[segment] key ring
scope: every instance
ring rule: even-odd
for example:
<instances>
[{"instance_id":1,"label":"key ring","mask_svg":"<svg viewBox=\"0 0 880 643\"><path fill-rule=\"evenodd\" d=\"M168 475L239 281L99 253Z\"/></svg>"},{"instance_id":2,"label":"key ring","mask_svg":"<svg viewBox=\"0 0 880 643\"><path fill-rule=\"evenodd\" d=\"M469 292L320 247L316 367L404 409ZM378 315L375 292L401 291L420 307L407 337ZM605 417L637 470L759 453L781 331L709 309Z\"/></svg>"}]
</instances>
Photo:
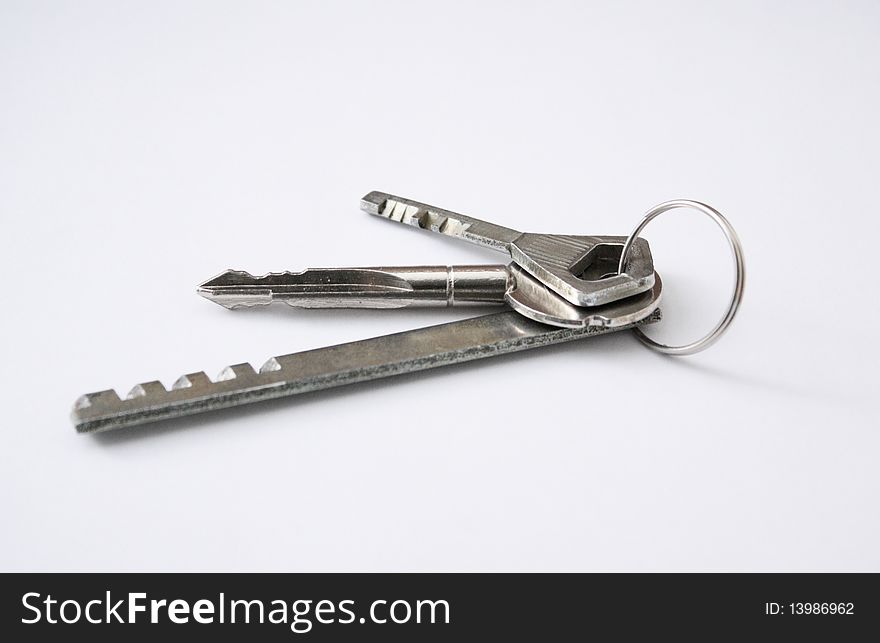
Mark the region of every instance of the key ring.
<instances>
[{"instance_id":1,"label":"key ring","mask_svg":"<svg viewBox=\"0 0 880 643\"><path fill-rule=\"evenodd\" d=\"M626 240L621 254L617 273L622 273L633 244L645 227L656 217L670 210L680 208L688 208L696 210L708 216L720 227L728 242L735 260L736 278L733 291L729 305L723 317L709 333L694 342L678 346L671 346L657 342L646 335L638 328L634 328L634 333L643 344L659 352L670 355L688 355L696 353L707 348L721 337L732 321L742 300L745 280L744 258L741 243L735 231L725 217L712 207L698 201L679 199L661 203L646 213L642 219Z\"/></svg>"}]
</instances>

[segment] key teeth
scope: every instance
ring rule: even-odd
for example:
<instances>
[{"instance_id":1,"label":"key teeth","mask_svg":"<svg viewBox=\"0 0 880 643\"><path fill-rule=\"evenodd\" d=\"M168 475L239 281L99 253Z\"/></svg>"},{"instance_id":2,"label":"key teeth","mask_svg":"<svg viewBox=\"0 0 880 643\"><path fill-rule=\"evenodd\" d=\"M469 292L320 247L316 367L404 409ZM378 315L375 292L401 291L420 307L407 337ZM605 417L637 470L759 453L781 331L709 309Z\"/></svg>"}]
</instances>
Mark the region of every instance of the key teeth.
<instances>
[{"instance_id":1,"label":"key teeth","mask_svg":"<svg viewBox=\"0 0 880 643\"><path fill-rule=\"evenodd\" d=\"M77 398L74 405L74 411L78 411L86 409L91 406L91 397L88 393Z\"/></svg>"},{"instance_id":2,"label":"key teeth","mask_svg":"<svg viewBox=\"0 0 880 643\"><path fill-rule=\"evenodd\" d=\"M244 377L256 376L257 372L251 364L244 363L224 367L213 381L202 371L182 375L167 389L159 380L135 384L123 398L112 389L81 395L74 402L72 413L74 417L83 414L101 413L103 407L115 407L120 405L152 403L170 393L193 390L193 394L200 396L206 387ZM261 368L260 373L272 372L282 368L273 357Z\"/></svg>"},{"instance_id":3,"label":"key teeth","mask_svg":"<svg viewBox=\"0 0 880 643\"><path fill-rule=\"evenodd\" d=\"M130 400L146 396L146 391L141 384L138 384L133 387L125 397L126 400Z\"/></svg>"},{"instance_id":4,"label":"key teeth","mask_svg":"<svg viewBox=\"0 0 880 643\"><path fill-rule=\"evenodd\" d=\"M190 388L192 387L192 383L190 379L185 375L181 375L173 384L171 390L178 390Z\"/></svg>"},{"instance_id":5,"label":"key teeth","mask_svg":"<svg viewBox=\"0 0 880 643\"><path fill-rule=\"evenodd\" d=\"M256 375L256 372L250 363L242 363L225 367L217 376L214 381L216 383L228 381L236 379L240 377L246 377Z\"/></svg>"},{"instance_id":6,"label":"key teeth","mask_svg":"<svg viewBox=\"0 0 880 643\"><path fill-rule=\"evenodd\" d=\"M388 194L377 191L372 191L361 198L360 206L361 210L369 214L376 215L380 215L388 198Z\"/></svg>"},{"instance_id":7,"label":"key teeth","mask_svg":"<svg viewBox=\"0 0 880 643\"><path fill-rule=\"evenodd\" d=\"M405 200L399 200L391 195L378 192L371 192L361 199L361 209L365 212L415 227L452 236L462 237L471 224L463 222L459 219L444 212L437 212L422 204L417 205Z\"/></svg>"},{"instance_id":8,"label":"key teeth","mask_svg":"<svg viewBox=\"0 0 880 643\"><path fill-rule=\"evenodd\" d=\"M361 199L361 209L370 214L383 217L398 222L422 228L422 218L427 212L420 207L399 201L384 193L376 192L371 192Z\"/></svg>"},{"instance_id":9,"label":"key teeth","mask_svg":"<svg viewBox=\"0 0 880 643\"><path fill-rule=\"evenodd\" d=\"M104 404L108 403L113 404L119 403L122 399L115 389L108 389L106 390L88 394L81 397L87 397L90 404L90 406Z\"/></svg>"},{"instance_id":10,"label":"key teeth","mask_svg":"<svg viewBox=\"0 0 880 643\"><path fill-rule=\"evenodd\" d=\"M220 373L212 380L216 383L219 382L232 380L236 378L236 374L233 369L229 365L220 371Z\"/></svg>"},{"instance_id":11,"label":"key teeth","mask_svg":"<svg viewBox=\"0 0 880 643\"><path fill-rule=\"evenodd\" d=\"M132 400L144 397L151 396L160 395L168 392L164 385L158 381L152 381L135 385L124 398L127 400Z\"/></svg>"},{"instance_id":12,"label":"key teeth","mask_svg":"<svg viewBox=\"0 0 880 643\"><path fill-rule=\"evenodd\" d=\"M84 433L108 430L131 422L125 418L152 414L151 409L165 405L198 403L202 397L244 386L260 385L259 376L250 362L226 366L213 381L202 371L182 375L167 389L159 380L135 384L124 398L112 389L82 395L75 400L70 416L77 432ZM274 358L263 367L268 372L281 369ZM228 384L232 379L240 382ZM266 383L274 383L269 378Z\"/></svg>"},{"instance_id":13,"label":"key teeth","mask_svg":"<svg viewBox=\"0 0 880 643\"><path fill-rule=\"evenodd\" d=\"M470 224L463 223L459 220L450 217L444 216L439 224L436 222L432 222L431 229L443 234L451 236L463 236L470 226Z\"/></svg>"},{"instance_id":14,"label":"key teeth","mask_svg":"<svg viewBox=\"0 0 880 643\"><path fill-rule=\"evenodd\" d=\"M82 428L83 422L83 418L101 412L101 407L108 407L112 408L120 405L122 401L116 391L112 389L85 394L78 397L70 414L71 419L79 433L87 430Z\"/></svg>"},{"instance_id":15,"label":"key teeth","mask_svg":"<svg viewBox=\"0 0 880 643\"><path fill-rule=\"evenodd\" d=\"M189 373L181 376L176 380L172 386L171 391L184 390L195 388L203 389L211 384L211 381L203 371L193 373Z\"/></svg>"}]
</instances>

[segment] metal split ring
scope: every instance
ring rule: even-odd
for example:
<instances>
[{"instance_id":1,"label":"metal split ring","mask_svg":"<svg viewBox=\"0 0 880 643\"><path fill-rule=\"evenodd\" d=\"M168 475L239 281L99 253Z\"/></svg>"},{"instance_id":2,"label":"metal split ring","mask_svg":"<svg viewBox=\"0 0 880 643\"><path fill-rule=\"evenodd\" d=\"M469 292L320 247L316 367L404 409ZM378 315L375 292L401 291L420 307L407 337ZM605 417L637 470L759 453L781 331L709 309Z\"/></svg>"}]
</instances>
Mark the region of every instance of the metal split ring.
<instances>
[{"instance_id":1,"label":"metal split ring","mask_svg":"<svg viewBox=\"0 0 880 643\"><path fill-rule=\"evenodd\" d=\"M691 200L680 199L661 203L646 213L642 219L628 237L621 253L618 270L622 274L632 246L641 232L654 218L672 209L687 208L696 210L708 216L720 227L728 242L735 260L736 278L729 305L723 317L709 333L694 342L679 346L671 346L660 343L648 337L638 327L633 330L642 343L659 352L671 355L690 355L705 349L718 340L732 322L742 300L745 278L744 258L741 243L735 231L726 218L713 208L703 203Z\"/></svg>"}]
</instances>

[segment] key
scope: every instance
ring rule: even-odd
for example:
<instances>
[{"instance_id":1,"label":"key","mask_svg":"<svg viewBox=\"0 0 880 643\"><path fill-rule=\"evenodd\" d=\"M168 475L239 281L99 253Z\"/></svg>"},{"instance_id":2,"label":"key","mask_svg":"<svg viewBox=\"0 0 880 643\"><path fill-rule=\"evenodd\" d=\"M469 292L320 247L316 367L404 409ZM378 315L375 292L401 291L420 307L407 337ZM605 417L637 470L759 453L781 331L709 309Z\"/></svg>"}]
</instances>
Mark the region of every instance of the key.
<instances>
[{"instance_id":1,"label":"key","mask_svg":"<svg viewBox=\"0 0 880 643\"><path fill-rule=\"evenodd\" d=\"M423 229L463 239L481 246L508 253L516 264L569 302L577 306L597 306L651 290L654 278L653 262L647 242L640 238L635 241L623 273L617 274L618 263L625 238L620 236L579 236L525 233L422 203L373 190L361 199L361 209L367 213Z\"/></svg>"},{"instance_id":2,"label":"key","mask_svg":"<svg viewBox=\"0 0 880 643\"><path fill-rule=\"evenodd\" d=\"M514 311L507 311L400 333L271 358L258 371L246 363L226 367L213 381L202 371L181 376L168 391L161 382L153 381L135 385L124 399L111 389L81 396L76 402L71 417L78 433L104 431L186 416L411 372L420 371L575 340L658 321L661 313L657 307L661 286L658 278L652 291L607 306L604 313L614 320L631 320L626 323L565 328L551 326L531 320Z\"/></svg>"},{"instance_id":3,"label":"key","mask_svg":"<svg viewBox=\"0 0 880 643\"><path fill-rule=\"evenodd\" d=\"M504 265L483 266L434 266L309 269L299 272L270 273L262 276L255 276L243 271L229 270L201 284L196 291L206 298L230 309L282 302L294 307L309 308L401 308L411 306L438 305L450 306L463 303L503 303L512 276Z\"/></svg>"},{"instance_id":4,"label":"key","mask_svg":"<svg viewBox=\"0 0 880 643\"><path fill-rule=\"evenodd\" d=\"M515 264L508 266L440 266L308 269L300 272L286 272L255 276L243 271L229 270L201 284L197 292L207 299L230 309L258 306L278 302L301 308L372 308L389 309L423 305L494 304L507 304L521 314L536 321L562 327L611 326L628 324L638 320L634 317L621 316L619 307L610 304L588 307L576 307L555 293ZM609 306L615 315L606 314Z\"/></svg>"},{"instance_id":5,"label":"key","mask_svg":"<svg viewBox=\"0 0 880 643\"><path fill-rule=\"evenodd\" d=\"M731 320L742 294L742 251L734 231L718 212L698 202L678 201L661 204L644 216L630 237L542 235L528 234L383 193L371 192L361 201L362 209L379 216L464 239L509 253L514 262L507 266L436 266L314 269L257 276L232 269L200 285L199 294L227 308L264 305L276 301L303 308L394 308L428 304L507 303L513 310L365 340L271 358L257 371L248 362L227 367L212 380L203 371L180 376L169 390L157 380L136 384L123 399L112 389L80 396L71 415L78 432L95 432L148 423L494 356L631 328L643 342L668 354L692 353L714 341ZM686 205L710 214L726 233L737 262L737 285L726 316L707 337L683 347L670 347L647 340L638 327L660 320L661 279L655 272L648 244L637 237L640 230L661 212ZM624 244L633 249L624 262L620 257Z\"/></svg>"}]
</instances>

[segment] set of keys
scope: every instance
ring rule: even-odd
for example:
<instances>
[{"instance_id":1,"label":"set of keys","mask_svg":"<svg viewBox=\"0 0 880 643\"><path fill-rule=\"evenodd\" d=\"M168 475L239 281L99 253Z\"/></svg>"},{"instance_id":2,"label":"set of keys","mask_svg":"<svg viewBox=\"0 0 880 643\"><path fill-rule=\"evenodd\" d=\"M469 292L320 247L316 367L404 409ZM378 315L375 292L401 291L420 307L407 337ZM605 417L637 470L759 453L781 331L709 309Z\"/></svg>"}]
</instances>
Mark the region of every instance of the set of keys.
<instances>
[{"instance_id":1,"label":"set of keys","mask_svg":"<svg viewBox=\"0 0 880 643\"><path fill-rule=\"evenodd\" d=\"M96 432L165 420L555 344L633 328L645 344L669 354L689 354L707 347L724 332L738 309L744 287L744 266L740 242L727 220L710 206L694 201L669 201L649 211L629 236L581 236L525 233L415 201L375 191L361 199L363 212L433 232L455 237L510 255L509 265L493 265L327 268L255 276L243 271L229 270L198 287L198 293L230 310L280 302L301 308L397 308L426 305L505 304L507 310L449 323L271 358L256 371L248 362L227 367L212 380L203 371L182 375L169 390L159 381L136 384L123 399L113 389L83 395L75 402L72 419L78 432ZM663 212L680 207L695 208L711 217L724 231L736 260L736 282L729 309L715 328L703 338L686 346L672 347L656 343L639 331L641 326L659 321L662 286L647 242L638 236L647 223Z\"/></svg>"}]
</instances>

